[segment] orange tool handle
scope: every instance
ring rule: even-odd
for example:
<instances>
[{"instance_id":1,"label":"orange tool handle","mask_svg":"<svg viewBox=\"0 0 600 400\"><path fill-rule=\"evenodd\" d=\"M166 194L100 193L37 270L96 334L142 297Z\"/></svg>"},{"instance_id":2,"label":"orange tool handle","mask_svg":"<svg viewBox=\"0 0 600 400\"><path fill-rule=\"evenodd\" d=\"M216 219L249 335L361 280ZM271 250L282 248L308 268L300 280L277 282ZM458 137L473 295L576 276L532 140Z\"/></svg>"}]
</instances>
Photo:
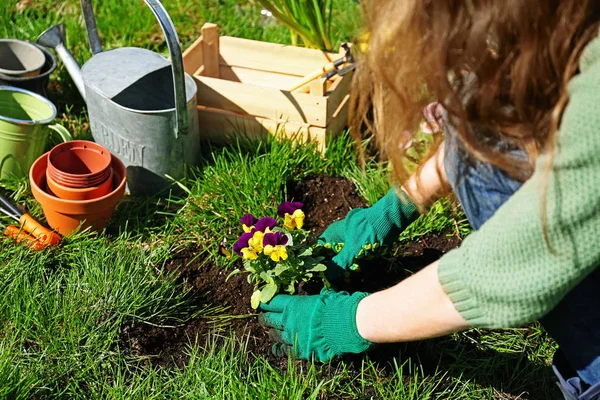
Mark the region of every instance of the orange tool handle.
<instances>
[{"instance_id":1,"label":"orange tool handle","mask_svg":"<svg viewBox=\"0 0 600 400\"><path fill-rule=\"evenodd\" d=\"M23 230L29 233L44 244L45 246L50 245L55 245L61 240L61 236L45 227L35 220L32 216L25 212L20 218L20 223Z\"/></svg>"},{"instance_id":2,"label":"orange tool handle","mask_svg":"<svg viewBox=\"0 0 600 400\"><path fill-rule=\"evenodd\" d=\"M33 250L38 251L46 247L44 243L23 231L15 225L10 225L4 229L4 233L5 235L14 239L18 243L23 242L25 246L30 248Z\"/></svg>"}]
</instances>

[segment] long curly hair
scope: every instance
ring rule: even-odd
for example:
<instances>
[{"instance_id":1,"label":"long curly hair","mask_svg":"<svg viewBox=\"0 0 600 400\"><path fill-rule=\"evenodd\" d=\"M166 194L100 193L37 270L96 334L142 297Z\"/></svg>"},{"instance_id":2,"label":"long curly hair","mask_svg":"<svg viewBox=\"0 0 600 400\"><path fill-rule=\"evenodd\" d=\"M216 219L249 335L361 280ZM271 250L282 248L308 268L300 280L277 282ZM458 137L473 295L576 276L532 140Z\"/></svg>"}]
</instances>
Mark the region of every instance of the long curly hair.
<instances>
[{"instance_id":1,"label":"long curly hair","mask_svg":"<svg viewBox=\"0 0 600 400\"><path fill-rule=\"evenodd\" d=\"M367 0L363 5L367 27L367 49L358 65L355 77L350 116L355 137L365 132L365 127L373 132L379 149L391 161L394 183L403 183L410 174L403 162L405 146L411 138L406 132L416 132L424 106L433 100L439 101L456 123L460 141L474 158L495 165L521 180L527 179L539 154L554 152L554 139L562 113L568 101L566 86L571 77L577 73L580 54L585 45L597 34L600 17L600 1L583 0ZM512 158L507 152L498 150L498 142L525 149L528 160ZM474 76L477 84L467 89L465 75ZM478 124L477 133L467 129L467 124Z\"/></svg>"}]
</instances>

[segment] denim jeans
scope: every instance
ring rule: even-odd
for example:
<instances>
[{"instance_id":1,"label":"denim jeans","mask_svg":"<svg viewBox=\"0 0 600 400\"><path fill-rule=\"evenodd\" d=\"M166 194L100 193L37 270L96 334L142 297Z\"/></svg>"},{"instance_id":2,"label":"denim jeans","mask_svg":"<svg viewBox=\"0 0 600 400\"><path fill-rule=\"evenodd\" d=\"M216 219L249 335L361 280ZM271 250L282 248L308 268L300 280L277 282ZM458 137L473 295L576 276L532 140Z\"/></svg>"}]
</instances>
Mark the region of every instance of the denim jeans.
<instances>
[{"instance_id":1,"label":"denim jeans","mask_svg":"<svg viewBox=\"0 0 600 400\"><path fill-rule=\"evenodd\" d=\"M559 349L555 355L553 368L559 379L559 386L567 399L593 400L600 399L600 268L598 268L577 286L551 311L539 321L559 345ZM511 195L519 189L522 183L514 179L508 174L489 164L472 159L458 140L457 133L448 117L444 111L443 116L445 139L445 169L450 183L466 215L474 229L479 229ZM522 150L512 150L513 156L524 157Z\"/></svg>"}]
</instances>

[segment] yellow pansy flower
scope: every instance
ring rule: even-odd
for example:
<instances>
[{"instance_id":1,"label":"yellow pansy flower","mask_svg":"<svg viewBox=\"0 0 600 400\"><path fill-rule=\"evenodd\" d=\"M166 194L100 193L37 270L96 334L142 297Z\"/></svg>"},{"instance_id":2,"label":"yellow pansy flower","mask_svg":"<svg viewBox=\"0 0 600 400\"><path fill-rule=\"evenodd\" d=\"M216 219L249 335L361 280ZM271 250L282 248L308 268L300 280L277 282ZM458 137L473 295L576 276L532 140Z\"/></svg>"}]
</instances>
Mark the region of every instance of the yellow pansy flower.
<instances>
[{"instance_id":1,"label":"yellow pansy flower","mask_svg":"<svg viewBox=\"0 0 600 400\"><path fill-rule=\"evenodd\" d=\"M287 251L285 247L286 246L280 245L268 245L264 247L264 254L268 256L270 256L273 261L278 262L282 260L286 260L288 257Z\"/></svg>"}]
</instances>

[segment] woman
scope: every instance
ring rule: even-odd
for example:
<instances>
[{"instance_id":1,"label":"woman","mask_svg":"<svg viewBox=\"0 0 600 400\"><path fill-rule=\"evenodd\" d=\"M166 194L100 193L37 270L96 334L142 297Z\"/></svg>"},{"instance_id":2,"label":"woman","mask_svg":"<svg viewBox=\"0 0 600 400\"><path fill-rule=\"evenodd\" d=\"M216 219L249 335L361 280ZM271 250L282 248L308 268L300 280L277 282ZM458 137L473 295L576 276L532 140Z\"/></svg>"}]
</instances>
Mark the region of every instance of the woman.
<instances>
[{"instance_id":1,"label":"woman","mask_svg":"<svg viewBox=\"0 0 600 400\"><path fill-rule=\"evenodd\" d=\"M533 0L529 1L371 0L368 9L369 49L356 76L358 98L354 107L355 126L364 126L361 116L374 109L374 132L380 149L390 158L398 186L371 208L354 210L326 230L321 239L326 245L345 244L334 260L339 268L350 269L360 255L395 237L430 203L451 186L475 230L458 248L392 288L374 294L325 291L319 296L278 296L263 306L263 322L270 327L274 338L302 357L313 357L325 361L339 354L363 352L376 343L426 339L474 327L508 328L539 320L560 346L554 366L567 399L600 399L600 269L600 159L600 4L594 1ZM443 106L445 139L415 173L409 176L403 158L407 140L403 132L415 132L422 108L432 96Z\"/></svg>"}]
</instances>

